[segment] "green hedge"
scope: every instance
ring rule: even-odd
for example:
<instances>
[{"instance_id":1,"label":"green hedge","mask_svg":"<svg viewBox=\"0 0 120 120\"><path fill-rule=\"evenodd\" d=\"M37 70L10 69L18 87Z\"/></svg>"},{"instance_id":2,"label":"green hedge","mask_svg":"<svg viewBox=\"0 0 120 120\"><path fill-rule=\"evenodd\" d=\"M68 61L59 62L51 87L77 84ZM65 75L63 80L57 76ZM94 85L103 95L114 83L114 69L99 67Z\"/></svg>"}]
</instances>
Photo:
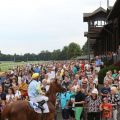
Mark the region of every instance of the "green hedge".
<instances>
[{"instance_id":1,"label":"green hedge","mask_svg":"<svg viewBox=\"0 0 120 120\"><path fill-rule=\"evenodd\" d=\"M112 72L116 69L116 70L120 70L120 68L117 66L112 65L107 67L106 67L100 70L99 74L98 75L99 84L103 84L104 80L105 75L106 77L106 71L107 73L110 69Z\"/></svg>"}]
</instances>

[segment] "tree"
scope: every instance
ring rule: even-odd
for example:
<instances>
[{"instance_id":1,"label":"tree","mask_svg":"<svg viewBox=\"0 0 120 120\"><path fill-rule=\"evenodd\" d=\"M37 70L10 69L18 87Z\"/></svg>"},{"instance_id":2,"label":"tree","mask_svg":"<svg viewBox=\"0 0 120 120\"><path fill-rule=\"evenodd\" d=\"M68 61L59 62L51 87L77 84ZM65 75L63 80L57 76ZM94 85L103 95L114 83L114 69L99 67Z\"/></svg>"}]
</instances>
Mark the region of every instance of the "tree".
<instances>
[{"instance_id":1,"label":"tree","mask_svg":"<svg viewBox=\"0 0 120 120\"><path fill-rule=\"evenodd\" d=\"M74 58L81 55L82 53L80 46L80 45L77 44L73 42L74 43L70 43L68 47L68 57L69 59Z\"/></svg>"},{"instance_id":2,"label":"tree","mask_svg":"<svg viewBox=\"0 0 120 120\"><path fill-rule=\"evenodd\" d=\"M68 45L70 46L64 46L62 50L58 49L57 50L53 50L53 52L49 52L47 49L46 51L44 50L42 51L38 54L31 53L33 54L27 53L23 55L16 55L18 54L12 55L8 55L10 54L6 55L1 53L0 56L0 61L12 61L14 60L18 62L19 61L29 61L27 60L31 61L46 60L44 61L53 60L67 60L81 55L81 49L79 45L75 43L71 43L71 44Z\"/></svg>"},{"instance_id":3,"label":"tree","mask_svg":"<svg viewBox=\"0 0 120 120\"><path fill-rule=\"evenodd\" d=\"M61 60L61 55L60 57L61 53L61 50L59 48L58 50L54 50L52 53L52 59L55 60Z\"/></svg>"},{"instance_id":4,"label":"tree","mask_svg":"<svg viewBox=\"0 0 120 120\"><path fill-rule=\"evenodd\" d=\"M68 46L64 46L64 47L61 52L61 59L64 60L68 60L68 50L69 50Z\"/></svg>"}]
</instances>

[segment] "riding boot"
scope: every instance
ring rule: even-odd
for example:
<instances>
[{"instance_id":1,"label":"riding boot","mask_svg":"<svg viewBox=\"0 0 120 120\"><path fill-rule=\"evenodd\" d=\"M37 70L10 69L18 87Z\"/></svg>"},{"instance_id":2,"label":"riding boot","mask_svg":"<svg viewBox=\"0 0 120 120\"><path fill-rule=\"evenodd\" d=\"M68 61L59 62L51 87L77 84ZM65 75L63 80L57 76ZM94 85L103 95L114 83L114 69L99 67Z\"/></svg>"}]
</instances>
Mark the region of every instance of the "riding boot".
<instances>
[{"instance_id":1,"label":"riding boot","mask_svg":"<svg viewBox=\"0 0 120 120\"><path fill-rule=\"evenodd\" d=\"M42 110L40 111L44 111L45 110L43 106L45 102L45 100L40 101L42 102L38 102L38 107Z\"/></svg>"},{"instance_id":2,"label":"riding boot","mask_svg":"<svg viewBox=\"0 0 120 120\"><path fill-rule=\"evenodd\" d=\"M37 103L40 105L43 106L46 102L47 101L43 100Z\"/></svg>"}]
</instances>

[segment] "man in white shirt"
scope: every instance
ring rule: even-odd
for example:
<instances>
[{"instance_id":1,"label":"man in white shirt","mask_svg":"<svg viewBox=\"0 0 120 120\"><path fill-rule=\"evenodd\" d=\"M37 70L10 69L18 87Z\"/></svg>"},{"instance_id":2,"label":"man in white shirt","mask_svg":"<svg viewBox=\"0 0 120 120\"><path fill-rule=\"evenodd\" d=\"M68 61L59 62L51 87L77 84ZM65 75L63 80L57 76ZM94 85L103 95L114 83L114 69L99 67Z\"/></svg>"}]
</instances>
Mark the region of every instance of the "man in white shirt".
<instances>
[{"instance_id":1,"label":"man in white shirt","mask_svg":"<svg viewBox=\"0 0 120 120\"><path fill-rule=\"evenodd\" d=\"M88 70L90 69L90 65L88 61L85 61L85 67L84 65L85 68L83 69Z\"/></svg>"},{"instance_id":2,"label":"man in white shirt","mask_svg":"<svg viewBox=\"0 0 120 120\"><path fill-rule=\"evenodd\" d=\"M55 71L53 71L52 67L49 67L48 69L48 73L47 73L49 81L50 80L55 78Z\"/></svg>"}]
</instances>

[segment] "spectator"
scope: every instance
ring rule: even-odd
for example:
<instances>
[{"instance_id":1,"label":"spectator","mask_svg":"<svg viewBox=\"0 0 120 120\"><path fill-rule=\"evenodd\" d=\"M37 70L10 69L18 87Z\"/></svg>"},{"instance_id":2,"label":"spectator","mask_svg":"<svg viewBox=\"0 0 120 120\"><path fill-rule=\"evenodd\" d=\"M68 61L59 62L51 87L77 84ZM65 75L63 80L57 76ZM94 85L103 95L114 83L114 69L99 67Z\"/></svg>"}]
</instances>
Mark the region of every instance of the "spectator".
<instances>
[{"instance_id":1,"label":"spectator","mask_svg":"<svg viewBox=\"0 0 120 120\"><path fill-rule=\"evenodd\" d=\"M3 92L3 88L1 84L0 86L0 100L4 100L5 102L6 98L6 94L7 93Z\"/></svg>"},{"instance_id":2,"label":"spectator","mask_svg":"<svg viewBox=\"0 0 120 120\"><path fill-rule=\"evenodd\" d=\"M72 120L74 120L75 116L74 114L74 110L73 106L74 108L73 103L75 99L75 93L72 85L70 85L69 84L67 93L69 97L68 103L69 109L69 113L71 117Z\"/></svg>"},{"instance_id":3,"label":"spectator","mask_svg":"<svg viewBox=\"0 0 120 120\"><path fill-rule=\"evenodd\" d=\"M77 74L77 70L78 71L76 66L74 65L72 69L72 71L74 75Z\"/></svg>"},{"instance_id":4,"label":"spectator","mask_svg":"<svg viewBox=\"0 0 120 120\"><path fill-rule=\"evenodd\" d=\"M112 110L113 114L113 119L116 120L117 120L118 111L118 107L120 104L120 99L117 88L115 87L111 87L111 93L109 97L109 101L113 106L113 112Z\"/></svg>"},{"instance_id":5,"label":"spectator","mask_svg":"<svg viewBox=\"0 0 120 120\"><path fill-rule=\"evenodd\" d=\"M80 61L80 68L83 72L85 67L84 65L84 61Z\"/></svg>"},{"instance_id":6,"label":"spectator","mask_svg":"<svg viewBox=\"0 0 120 120\"><path fill-rule=\"evenodd\" d=\"M106 80L113 79L111 75L111 72L109 70L106 74L105 78L104 79L104 83Z\"/></svg>"},{"instance_id":7,"label":"spectator","mask_svg":"<svg viewBox=\"0 0 120 120\"><path fill-rule=\"evenodd\" d=\"M75 79L73 81L73 87L75 92L77 92L77 88L79 85L78 81Z\"/></svg>"},{"instance_id":8,"label":"spectator","mask_svg":"<svg viewBox=\"0 0 120 120\"><path fill-rule=\"evenodd\" d=\"M16 77L13 77L12 80L11 87L15 88L13 87L17 86L17 82Z\"/></svg>"},{"instance_id":9,"label":"spectator","mask_svg":"<svg viewBox=\"0 0 120 120\"><path fill-rule=\"evenodd\" d=\"M5 80L3 84L4 88L4 90L7 94L8 89L11 87L10 79L9 78Z\"/></svg>"},{"instance_id":10,"label":"spectator","mask_svg":"<svg viewBox=\"0 0 120 120\"><path fill-rule=\"evenodd\" d=\"M66 78L62 81L62 85L64 88L68 88L68 87L70 84L71 83L69 77L67 76L64 77Z\"/></svg>"},{"instance_id":11,"label":"spectator","mask_svg":"<svg viewBox=\"0 0 120 120\"><path fill-rule=\"evenodd\" d=\"M88 97L86 99L87 104L88 108L88 115L87 120L100 120L100 110L98 106L100 106L101 102L101 99L98 95L98 91L99 90L95 89L91 92L93 93Z\"/></svg>"},{"instance_id":12,"label":"spectator","mask_svg":"<svg viewBox=\"0 0 120 120\"><path fill-rule=\"evenodd\" d=\"M21 80L22 78L19 74L18 77L18 85L22 84L21 83Z\"/></svg>"},{"instance_id":13,"label":"spectator","mask_svg":"<svg viewBox=\"0 0 120 120\"><path fill-rule=\"evenodd\" d=\"M47 73L49 81L50 80L52 79L55 78L55 72L52 68L52 66L49 66L48 69L48 73Z\"/></svg>"},{"instance_id":14,"label":"spectator","mask_svg":"<svg viewBox=\"0 0 120 120\"><path fill-rule=\"evenodd\" d=\"M13 88L9 88L8 90L8 94L6 96L6 102L7 104L15 102L15 96L14 89Z\"/></svg>"},{"instance_id":15,"label":"spectator","mask_svg":"<svg viewBox=\"0 0 120 120\"><path fill-rule=\"evenodd\" d=\"M104 120L108 119L106 120L110 120L112 117L112 104L109 103L108 98L104 98L103 101L104 102L100 105L100 109L102 112L102 119Z\"/></svg>"},{"instance_id":16,"label":"spectator","mask_svg":"<svg viewBox=\"0 0 120 120\"><path fill-rule=\"evenodd\" d=\"M40 69L38 65L33 69L34 71L34 73L40 73Z\"/></svg>"},{"instance_id":17,"label":"spectator","mask_svg":"<svg viewBox=\"0 0 120 120\"><path fill-rule=\"evenodd\" d=\"M46 80L48 84L49 83L51 82L48 78L48 74L45 74L45 78L42 80Z\"/></svg>"},{"instance_id":18,"label":"spectator","mask_svg":"<svg viewBox=\"0 0 120 120\"><path fill-rule=\"evenodd\" d=\"M117 79L120 81L120 71L118 71Z\"/></svg>"},{"instance_id":19,"label":"spectator","mask_svg":"<svg viewBox=\"0 0 120 120\"><path fill-rule=\"evenodd\" d=\"M90 69L90 63L87 61L85 61L84 69L85 71Z\"/></svg>"},{"instance_id":20,"label":"spectator","mask_svg":"<svg viewBox=\"0 0 120 120\"><path fill-rule=\"evenodd\" d=\"M102 64L101 60L98 55L97 57L96 55L96 61L95 62L96 68L95 69L99 72L100 71L100 67Z\"/></svg>"},{"instance_id":21,"label":"spectator","mask_svg":"<svg viewBox=\"0 0 120 120\"><path fill-rule=\"evenodd\" d=\"M22 99L26 99L27 95L28 86L26 82L25 84L25 80L26 79L22 78L21 83L19 87L19 91L20 89Z\"/></svg>"},{"instance_id":22,"label":"spectator","mask_svg":"<svg viewBox=\"0 0 120 120\"><path fill-rule=\"evenodd\" d=\"M45 80L45 71L43 69L41 72L40 79L41 83L44 78Z\"/></svg>"},{"instance_id":23,"label":"spectator","mask_svg":"<svg viewBox=\"0 0 120 120\"><path fill-rule=\"evenodd\" d=\"M98 72L96 71L92 74L93 80L93 81L96 87L98 87Z\"/></svg>"},{"instance_id":24,"label":"spectator","mask_svg":"<svg viewBox=\"0 0 120 120\"><path fill-rule=\"evenodd\" d=\"M77 120L81 120L81 116L83 111L83 109L85 102L85 97L86 97L84 93L83 94L79 85L77 88L77 94L75 96L75 103L74 101L75 107L75 119Z\"/></svg>"},{"instance_id":25,"label":"spectator","mask_svg":"<svg viewBox=\"0 0 120 120\"><path fill-rule=\"evenodd\" d=\"M88 93L89 87L87 78L83 78L82 81L82 86L81 87L84 94L87 95Z\"/></svg>"},{"instance_id":26,"label":"spectator","mask_svg":"<svg viewBox=\"0 0 120 120\"><path fill-rule=\"evenodd\" d=\"M101 90L101 94L102 98L107 97L108 97L111 92L111 91L108 80L107 79L104 83L104 85L102 89Z\"/></svg>"},{"instance_id":27,"label":"spectator","mask_svg":"<svg viewBox=\"0 0 120 120\"><path fill-rule=\"evenodd\" d=\"M113 72L112 76L114 80L117 76L118 75L117 70L114 70L114 74Z\"/></svg>"},{"instance_id":28,"label":"spectator","mask_svg":"<svg viewBox=\"0 0 120 120\"><path fill-rule=\"evenodd\" d=\"M82 85L82 80L80 80L80 76L77 74L76 73L75 78L80 86Z\"/></svg>"},{"instance_id":29,"label":"spectator","mask_svg":"<svg viewBox=\"0 0 120 120\"><path fill-rule=\"evenodd\" d=\"M63 120L69 120L69 114L68 101L70 100L69 93L68 95L66 91L65 93L61 93L60 95L60 99L62 111L62 116Z\"/></svg>"},{"instance_id":30,"label":"spectator","mask_svg":"<svg viewBox=\"0 0 120 120\"><path fill-rule=\"evenodd\" d=\"M15 95L15 99L17 100L21 100L21 92L19 91L19 87L17 86L14 87Z\"/></svg>"},{"instance_id":31,"label":"spectator","mask_svg":"<svg viewBox=\"0 0 120 120\"><path fill-rule=\"evenodd\" d=\"M93 90L95 89L95 87L93 83L90 83L89 86L88 95L91 95Z\"/></svg>"},{"instance_id":32,"label":"spectator","mask_svg":"<svg viewBox=\"0 0 120 120\"><path fill-rule=\"evenodd\" d=\"M86 71L86 76L89 78L92 74L91 69L89 67Z\"/></svg>"},{"instance_id":33,"label":"spectator","mask_svg":"<svg viewBox=\"0 0 120 120\"><path fill-rule=\"evenodd\" d=\"M59 69L56 73L56 78L62 80L62 78L60 70Z\"/></svg>"}]
</instances>

